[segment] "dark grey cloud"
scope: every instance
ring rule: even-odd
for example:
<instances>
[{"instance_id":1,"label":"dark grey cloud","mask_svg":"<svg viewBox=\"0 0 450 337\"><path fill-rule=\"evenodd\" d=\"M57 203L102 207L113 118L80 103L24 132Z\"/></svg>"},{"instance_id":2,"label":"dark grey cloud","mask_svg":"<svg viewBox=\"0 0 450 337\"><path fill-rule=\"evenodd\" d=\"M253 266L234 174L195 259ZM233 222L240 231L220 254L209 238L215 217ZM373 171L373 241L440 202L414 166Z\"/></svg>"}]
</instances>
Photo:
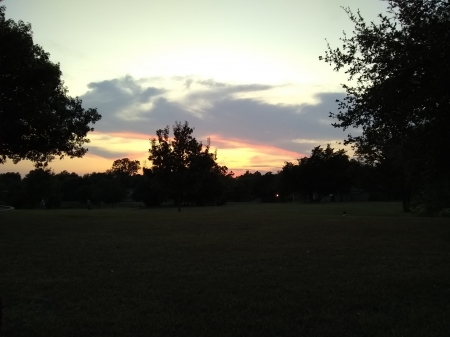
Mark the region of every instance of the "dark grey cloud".
<instances>
[{"instance_id":1,"label":"dark grey cloud","mask_svg":"<svg viewBox=\"0 0 450 337\"><path fill-rule=\"evenodd\" d=\"M148 102L152 97L156 96L165 92L165 90L160 89L152 87L148 87L139 94L139 102L144 103Z\"/></svg>"},{"instance_id":2,"label":"dark grey cloud","mask_svg":"<svg viewBox=\"0 0 450 337\"><path fill-rule=\"evenodd\" d=\"M176 121L188 121L191 126L195 127L195 135L199 138L211 134L279 147L288 150L304 153L309 153L314 146L320 145L325 146L328 141L334 145L333 140L343 140L349 132L331 127L332 120L328 112L337 110L336 99L342 99L344 93L321 93L316 95L318 104L289 105L285 104L270 104L260 99L248 98L239 98L239 94L273 89L275 86L259 84L234 85L207 80L187 81L191 78L181 77L176 79L182 86L190 87L189 92L180 99L169 99L170 89L143 87L138 80L128 77L89 84L90 91L82 97L84 105L97 107L104 117L96 126L96 130L106 132L132 132L154 134L156 130L172 124ZM128 119L119 113L127 109L137 109L138 119ZM151 106L138 106L134 104L151 102ZM200 108L193 112L192 106ZM302 142L293 140L312 140ZM214 138L211 143L214 147Z\"/></svg>"},{"instance_id":3,"label":"dark grey cloud","mask_svg":"<svg viewBox=\"0 0 450 337\"><path fill-rule=\"evenodd\" d=\"M129 151L120 152L116 151L109 151L106 149L93 146L89 146L88 151L88 153L96 155L105 158L114 160L118 158L123 158L128 156L129 155Z\"/></svg>"},{"instance_id":4,"label":"dark grey cloud","mask_svg":"<svg viewBox=\"0 0 450 337\"><path fill-rule=\"evenodd\" d=\"M205 130L210 133L217 133L236 138L242 138L283 148L289 150L302 152L309 151L313 146L309 143L303 144L293 142L294 139L328 140L343 139L345 135L342 130L331 127L332 120L329 116L329 112L336 109L335 102L336 98L342 98L342 94L325 93L317 96L320 102L316 105L274 105L252 99L239 99L227 98L216 102L206 117L198 121L198 129Z\"/></svg>"},{"instance_id":5,"label":"dark grey cloud","mask_svg":"<svg viewBox=\"0 0 450 337\"><path fill-rule=\"evenodd\" d=\"M126 76L122 78L97 82L92 82L88 84L89 91L82 96L83 106L98 107L101 112L110 115L118 112L127 107L131 106L135 103L144 103L149 101L153 97L164 93L166 91L162 88L144 87L139 83L139 81L130 76Z\"/></svg>"},{"instance_id":6,"label":"dark grey cloud","mask_svg":"<svg viewBox=\"0 0 450 337\"><path fill-rule=\"evenodd\" d=\"M196 119L196 117L186 110L182 108L177 104L168 100L162 97L156 100L152 109L142 114L149 123L148 125L140 125L139 131L140 130L154 133L157 129L165 127L167 125L173 125L175 121L190 121ZM151 126L151 129L148 127Z\"/></svg>"}]
</instances>

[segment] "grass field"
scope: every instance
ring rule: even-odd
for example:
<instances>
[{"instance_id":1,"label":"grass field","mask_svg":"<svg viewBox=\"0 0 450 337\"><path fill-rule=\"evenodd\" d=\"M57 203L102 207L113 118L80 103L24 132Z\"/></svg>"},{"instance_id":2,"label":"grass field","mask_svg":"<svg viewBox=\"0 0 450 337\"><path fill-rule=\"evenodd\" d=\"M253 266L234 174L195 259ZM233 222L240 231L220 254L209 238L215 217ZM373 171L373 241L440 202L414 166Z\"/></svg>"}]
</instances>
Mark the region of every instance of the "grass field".
<instances>
[{"instance_id":1,"label":"grass field","mask_svg":"<svg viewBox=\"0 0 450 337\"><path fill-rule=\"evenodd\" d=\"M413 218L400 212L401 205L394 203L314 204L231 204L220 207L184 208L180 214L173 208L151 209L86 209L0 212L0 294L3 300L3 336L312 336L450 336L450 219ZM349 214L342 217L343 209Z\"/></svg>"}]
</instances>

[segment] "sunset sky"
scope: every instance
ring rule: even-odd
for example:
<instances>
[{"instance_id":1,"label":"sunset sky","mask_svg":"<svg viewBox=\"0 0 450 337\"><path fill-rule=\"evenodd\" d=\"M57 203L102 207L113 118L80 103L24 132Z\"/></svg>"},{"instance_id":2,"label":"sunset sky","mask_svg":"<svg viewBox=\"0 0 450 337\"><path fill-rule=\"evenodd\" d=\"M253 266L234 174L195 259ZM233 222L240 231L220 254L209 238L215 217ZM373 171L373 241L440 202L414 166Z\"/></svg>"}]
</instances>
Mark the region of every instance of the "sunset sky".
<instances>
[{"instance_id":1,"label":"sunset sky","mask_svg":"<svg viewBox=\"0 0 450 337\"><path fill-rule=\"evenodd\" d=\"M386 2L378 0L168 0L131 0L127 1L85 0L5 0L0 3L6 7L6 17L31 23L35 42L49 52L53 62L59 62L70 96L80 96L85 108L95 107L103 117L94 127L95 131L89 134L88 154L81 159L56 160L49 165L57 173L63 170L80 174L106 171L114 160L126 157L144 162L148 159L149 140L157 130L178 121L186 121L195 128L194 135L201 142L211 137L211 147L218 150L218 162L239 174L246 171L278 172L285 163L308 155L313 147L329 143L336 149L348 133L332 127L328 112L337 110L336 99L344 96L340 83L346 82L346 74L333 72L331 67L318 59L326 49L328 40L332 47L339 47L343 31L351 34L353 27L341 6L359 9L367 21L376 20L377 15L386 10ZM9 161L0 167L0 173L13 171L25 174L34 167L28 161L15 165Z\"/></svg>"}]
</instances>

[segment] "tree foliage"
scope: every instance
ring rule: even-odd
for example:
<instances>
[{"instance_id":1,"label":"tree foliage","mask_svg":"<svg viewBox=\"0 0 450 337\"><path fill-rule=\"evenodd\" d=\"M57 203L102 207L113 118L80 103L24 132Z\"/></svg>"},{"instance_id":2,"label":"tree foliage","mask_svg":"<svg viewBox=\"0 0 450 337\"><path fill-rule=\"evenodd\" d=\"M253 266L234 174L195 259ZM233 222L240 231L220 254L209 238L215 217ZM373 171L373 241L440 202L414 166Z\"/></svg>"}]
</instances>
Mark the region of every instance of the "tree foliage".
<instances>
[{"instance_id":1,"label":"tree foliage","mask_svg":"<svg viewBox=\"0 0 450 337\"><path fill-rule=\"evenodd\" d=\"M107 170L108 175L109 174L114 178L119 180L124 187L129 188L135 187L137 181L139 177L137 177L138 173L141 168L139 160L131 160L127 158L121 158L123 159L118 159L114 161L110 170Z\"/></svg>"},{"instance_id":2,"label":"tree foliage","mask_svg":"<svg viewBox=\"0 0 450 337\"><path fill-rule=\"evenodd\" d=\"M129 160L128 158L124 158L122 159L118 159L113 162L112 167L110 171L113 175L126 176L133 176L137 174L141 168L140 166L140 162L137 160Z\"/></svg>"},{"instance_id":3,"label":"tree foliage","mask_svg":"<svg viewBox=\"0 0 450 337\"><path fill-rule=\"evenodd\" d=\"M4 163L9 158L15 163L26 158L34 162L36 166L45 166L56 157L82 157L88 150L82 146L90 141L86 137L88 132L94 129L89 125L96 122L101 118L96 109L83 109L81 99L68 96L68 91L61 79L61 72L59 64L51 62L49 54L45 52L41 46L33 43L31 25L20 21L16 23L12 19L5 20L5 6L0 6L0 142L0 163Z\"/></svg>"},{"instance_id":4,"label":"tree foliage","mask_svg":"<svg viewBox=\"0 0 450 337\"><path fill-rule=\"evenodd\" d=\"M59 181L55 178L55 174L49 169L38 168L31 171L24 177L23 182L27 197L26 207L35 207L40 204L41 200L45 200L45 207L50 208L56 208L60 206L62 197L60 191L60 186Z\"/></svg>"},{"instance_id":5,"label":"tree foliage","mask_svg":"<svg viewBox=\"0 0 450 337\"><path fill-rule=\"evenodd\" d=\"M285 186L290 186L290 192L299 192L305 195L311 201L318 202L325 196L331 194L335 195L348 193L351 185L351 181L347 171L350 166L350 161L344 150L333 151L329 143L325 149L319 146L312 149L310 157L304 157L298 160L298 164L286 163L281 172L282 182Z\"/></svg>"},{"instance_id":6,"label":"tree foliage","mask_svg":"<svg viewBox=\"0 0 450 337\"><path fill-rule=\"evenodd\" d=\"M159 206L169 195L168 191L165 186L164 182L159 179L156 173L151 168L147 168L143 167L143 175L137 185L134 189L132 195L132 199L135 201L142 201L148 207L152 207Z\"/></svg>"},{"instance_id":7,"label":"tree foliage","mask_svg":"<svg viewBox=\"0 0 450 337\"><path fill-rule=\"evenodd\" d=\"M152 180L163 186L166 191L170 194L176 202L180 211L182 202L190 202L201 204L205 202L205 199L211 200L217 198L223 193L220 178L228 175L226 166L219 166L216 161L217 159L216 153L211 153L209 139L206 145L199 142L192 136L194 129L189 126L187 122L175 122L172 128L173 132L173 139L170 138L170 129L168 125L163 129L156 130L157 138L152 138L149 158L152 163L152 168L148 173L152 175Z\"/></svg>"},{"instance_id":8,"label":"tree foliage","mask_svg":"<svg viewBox=\"0 0 450 337\"><path fill-rule=\"evenodd\" d=\"M243 201L247 202L251 201L272 202L280 202L278 174L274 174L271 172L267 172L264 174L258 171L252 173L247 170L245 173L235 178L233 183L227 196L233 201Z\"/></svg>"},{"instance_id":9,"label":"tree foliage","mask_svg":"<svg viewBox=\"0 0 450 337\"><path fill-rule=\"evenodd\" d=\"M346 141L354 146L357 154L373 164L389 160L403 175L406 211L410 194L427 182L446 175L450 168L449 154L450 133L448 127L450 120L450 62L450 2L437 0L388 0L388 15L379 14L379 23L366 23L360 13L354 13L348 8L344 8L355 27L353 36L344 35L341 48L332 49L329 44L324 57L320 57L337 71L344 69L349 76L349 84L342 85L348 95L338 103L338 112L330 115L338 120L332 125L345 129L355 127L362 129L362 134L350 135Z\"/></svg>"}]
</instances>

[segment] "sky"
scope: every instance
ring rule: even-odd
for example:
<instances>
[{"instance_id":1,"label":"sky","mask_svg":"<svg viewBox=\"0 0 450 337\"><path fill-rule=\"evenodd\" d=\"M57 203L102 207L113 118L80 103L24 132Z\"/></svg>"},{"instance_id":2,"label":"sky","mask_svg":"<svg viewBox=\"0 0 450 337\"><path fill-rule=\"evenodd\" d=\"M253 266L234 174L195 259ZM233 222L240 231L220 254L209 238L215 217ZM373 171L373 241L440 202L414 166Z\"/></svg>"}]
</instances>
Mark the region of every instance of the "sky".
<instances>
[{"instance_id":1,"label":"sky","mask_svg":"<svg viewBox=\"0 0 450 337\"><path fill-rule=\"evenodd\" d=\"M359 132L333 128L329 112L337 112L336 99L346 96L340 84L347 83L347 75L333 71L333 67L318 59L327 50L327 40L333 48L341 46L339 39L346 33L351 34L353 27L342 7L358 10L367 21L377 20L377 15L386 11L386 2L381 0L145 0L78 0L5 0L0 3L6 7L6 17L31 23L35 43L42 46L53 62L59 63L70 95L81 97L84 108L96 108L102 117L89 135L88 153L81 159L64 159L51 162L50 167L57 173L63 170L80 174L107 171L116 159L127 158L140 161L143 166L152 167L148 159L151 138L155 136L157 130L180 121L187 121L194 129L194 137L204 143L210 137L212 149L217 149L218 163L226 166L238 175L246 171L278 172L284 164L309 155L314 147L330 144L334 149L344 148L341 143L349 132ZM0 172L19 172L24 175L34 168L31 162L23 161L16 165L9 161L0 166Z\"/></svg>"}]
</instances>

